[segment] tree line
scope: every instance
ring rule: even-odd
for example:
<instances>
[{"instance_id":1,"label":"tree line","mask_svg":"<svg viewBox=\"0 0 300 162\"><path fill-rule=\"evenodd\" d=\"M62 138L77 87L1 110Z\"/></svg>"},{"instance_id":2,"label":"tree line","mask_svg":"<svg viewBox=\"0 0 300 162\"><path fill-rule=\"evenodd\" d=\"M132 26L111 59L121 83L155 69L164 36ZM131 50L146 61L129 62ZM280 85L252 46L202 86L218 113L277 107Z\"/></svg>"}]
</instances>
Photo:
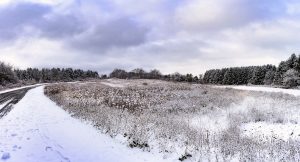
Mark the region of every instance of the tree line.
<instances>
[{"instance_id":1,"label":"tree line","mask_svg":"<svg viewBox=\"0 0 300 162\"><path fill-rule=\"evenodd\" d=\"M97 78L99 77L98 72L93 71L89 70L85 71L80 69L64 68L52 68L50 69L44 68L40 70L36 68L29 68L25 70L18 70L20 69L14 70L14 71L16 75L19 80L28 81L33 80L31 81L40 82L55 82L60 81L64 82L73 81L83 80L89 78Z\"/></svg>"},{"instance_id":2,"label":"tree line","mask_svg":"<svg viewBox=\"0 0 300 162\"><path fill-rule=\"evenodd\" d=\"M286 61L282 61L277 68L275 65L254 66L242 67L237 67L218 69L214 69L206 71L203 78L203 82L209 84L235 85L251 84L256 85L272 85L285 87L289 88L291 87L295 87L300 85L300 55L298 56L292 54Z\"/></svg>"},{"instance_id":3,"label":"tree line","mask_svg":"<svg viewBox=\"0 0 300 162\"><path fill-rule=\"evenodd\" d=\"M286 87L288 88L300 86L300 55L292 54L287 60L280 63L278 67L271 65L226 68L207 70L204 75L194 76L191 74L181 74L177 72L172 74L163 75L159 70L155 69L151 70L148 72L140 68L138 68L128 72L122 69L115 69L108 75L110 76L104 75L99 76L98 72L89 70L85 71L80 69L64 68L45 68L41 69L33 68L29 68L25 70L13 69L10 65L0 62L0 83L3 87L7 84L13 84L21 82L31 82L35 83L56 82L62 81L63 82L84 80L90 78L101 78L103 79L108 78L131 79L159 79L168 81L185 82L189 82L209 84L234 85L242 85L246 84L261 85L272 85Z\"/></svg>"},{"instance_id":4,"label":"tree line","mask_svg":"<svg viewBox=\"0 0 300 162\"><path fill-rule=\"evenodd\" d=\"M199 82L201 79L202 74L198 77L199 76L193 76L192 74L188 74L184 75L177 72L176 72L172 74L163 75L159 70L155 69L151 70L148 72L142 69L142 68L138 68L128 72L126 70L120 69L116 69L111 72L109 76L110 78L129 79L157 79L169 81L184 82Z\"/></svg>"},{"instance_id":5,"label":"tree line","mask_svg":"<svg viewBox=\"0 0 300 162\"><path fill-rule=\"evenodd\" d=\"M64 68L50 68L52 69L46 68L41 69L33 68L27 68L26 70L14 69L9 65L2 62L0 62L0 83L3 87L4 86L8 84L13 84L21 82L33 83L37 83L58 82L62 82L75 81L84 80L90 78L99 78L98 72L89 70L85 71L80 69Z\"/></svg>"}]
</instances>

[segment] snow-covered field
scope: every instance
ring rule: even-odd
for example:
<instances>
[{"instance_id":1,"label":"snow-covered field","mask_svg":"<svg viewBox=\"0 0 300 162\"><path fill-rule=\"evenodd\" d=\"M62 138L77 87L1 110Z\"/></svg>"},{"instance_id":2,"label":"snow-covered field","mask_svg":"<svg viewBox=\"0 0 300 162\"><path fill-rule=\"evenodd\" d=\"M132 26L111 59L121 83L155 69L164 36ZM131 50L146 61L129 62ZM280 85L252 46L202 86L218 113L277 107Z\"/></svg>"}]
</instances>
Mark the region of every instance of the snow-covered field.
<instances>
[{"instance_id":1,"label":"snow-covered field","mask_svg":"<svg viewBox=\"0 0 300 162\"><path fill-rule=\"evenodd\" d=\"M286 110L279 112L281 113L280 118L288 118L291 120L284 123L280 123L284 121L274 122L252 122L246 123L241 126L242 131L243 131L242 135L254 138L258 141L263 140L267 140L278 139L286 141L291 140L295 140L300 141L300 125L298 119L300 114L298 108L300 108L300 104L299 103L289 107L284 103L283 105L281 102L280 108L286 108ZM258 86L215 86L221 88L231 88L241 90L250 91L267 92L276 93L280 93L292 95L298 97L300 96L300 90L294 89L287 89L277 88ZM274 108L271 106L276 102L270 102L266 101L266 105L263 106L263 108L269 107L270 109ZM250 102L244 99L244 104L249 104ZM276 109L272 111L279 111ZM269 113L266 110L265 113ZM273 110L268 110L271 111Z\"/></svg>"},{"instance_id":2,"label":"snow-covered field","mask_svg":"<svg viewBox=\"0 0 300 162\"><path fill-rule=\"evenodd\" d=\"M5 116L0 121L0 161L23 162L39 162L74 161L103 162L120 161L124 162L145 161L153 162L166 161L300 161L300 102L297 90L291 90L260 87L232 86L227 88L179 83L175 83L153 80L128 80L110 79L98 82L61 83L47 86L45 92L55 103L45 96L43 86L30 90L20 102ZM57 106L57 102L61 107Z\"/></svg>"},{"instance_id":3,"label":"snow-covered field","mask_svg":"<svg viewBox=\"0 0 300 162\"><path fill-rule=\"evenodd\" d=\"M175 159L197 161L298 161L300 156L299 126L300 120L300 102L296 91L289 92L284 89L276 89L260 87L240 87L222 88L210 86L149 80L121 80L110 79L98 83L84 84L64 84L46 87L46 94L77 118L93 121L94 126L104 133L114 138L124 134L125 139L124 144L152 152L160 151L166 159Z\"/></svg>"},{"instance_id":4,"label":"snow-covered field","mask_svg":"<svg viewBox=\"0 0 300 162\"><path fill-rule=\"evenodd\" d=\"M100 133L93 127L89 124L73 118L66 112L54 103L43 94L43 88L42 86L29 91L25 97L20 101L8 115L0 119L0 161L15 162L101 162L122 162L126 161L131 162L152 161L168 161L158 154L157 155L136 149L129 149L119 141L108 136Z\"/></svg>"}]
</instances>

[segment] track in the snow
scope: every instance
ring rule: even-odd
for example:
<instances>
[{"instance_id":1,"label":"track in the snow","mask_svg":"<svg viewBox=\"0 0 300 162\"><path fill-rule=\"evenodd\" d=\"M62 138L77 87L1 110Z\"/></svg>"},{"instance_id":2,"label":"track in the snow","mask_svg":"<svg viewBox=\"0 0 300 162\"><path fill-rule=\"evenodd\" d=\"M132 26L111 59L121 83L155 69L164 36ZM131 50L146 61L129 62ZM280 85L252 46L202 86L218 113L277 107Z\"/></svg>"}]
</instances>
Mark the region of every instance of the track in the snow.
<instances>
[{"instance_id":1,"label":"track in the snow","mask_svg":"<svg viewBox=\"0 0 300 162\"><path fill-rule=\"evenodd\" d=\"M30 89L35 88L33 87L29 87L31 88L26 88L9 92L1 94L0 95L0 105L5 104L3 107L0 107L0 119L6 115L12 110L13 106L19 102L25 95Z\"/></svg>"}]
</instances>

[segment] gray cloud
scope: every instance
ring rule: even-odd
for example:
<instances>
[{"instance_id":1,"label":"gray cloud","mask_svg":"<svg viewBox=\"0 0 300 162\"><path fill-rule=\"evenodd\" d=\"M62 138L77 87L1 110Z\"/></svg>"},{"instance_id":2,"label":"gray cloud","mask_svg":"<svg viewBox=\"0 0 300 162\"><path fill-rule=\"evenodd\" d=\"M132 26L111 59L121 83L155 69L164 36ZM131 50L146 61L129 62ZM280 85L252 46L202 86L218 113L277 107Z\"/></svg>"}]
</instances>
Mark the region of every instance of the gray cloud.
<instances>
[{"instance_id":1,"label":"gray cloud","mask_svg":"<svg viewBox=\"0 0 300 162\"><path fill-rule=\"evenodd\" d=\"M286 6L284 0L274 0L271 2L268 0L212 0L208 1L198 0L192 0L185 3L176 10L175 20L179 22L178 25L191 32L196 31L206 30L215 31L223 30L225 28L237 28L244 25L255 22L268 20L269 21L275 18L286 15Z\"/></svg>"},{"instance_id":2,"label":"gray cloud","mask_svg":"<svg viewBox=\"0 0 300 162\"><path fill-rule=\"evenodd\" d=\"M3 8L0 9L0 39L5 40L10 40L15 39L23 33L24 27L31 24L41 20L43 16L51 11L51 8L47 6L38 4L28 3L20 3L18 4L14 4L7 7Z\"/></svg>"},{"instance_id":3,"label":"gray cloud","mask_svg":"<svg viewBox=\"0 0 300 162\"><path fill-rule=\"evenodd\" d=\"M173 71L200 73L208 69L228 66L255 65L266 63L277 63L299 48L299 13L297 9L297 5L293 5L296 0L212 0L208 1L200 0L191 0L185 1L175 0L131 0L125 2L121 0L75 0L67 4L55 3L55 5L36 3L31 2L13 3L6 6L0 6L0 41L5 42L9 40L15 43L0 46L0 58L17 65L42 67L46 66L71 66L79 68L99 70L99 72L108 72L116 67L129 70L136 67L155 68L161 68L163 72L168 73Z\"/></svg>"},{"instance_id":4,"label":"gray cloud","mask_svg":"<svg viewBox=\"0 0 300 162\"><path fill-rule=\"evenodd\" d=\"M135 21L128 17L113 18L106 21L89 23L85 21L84 17L81 17L81 13L72 12L67 14L63 13L53 12L52 6L48 6L34 3L18 3L20 4L11 5L1 10L0 8L0 21L2 22L0 25L0 35L2 40L15 40L26 34L33 36L50 39L57 39L61 41L65 41L65 44L70 48L86 51L90 51L94 53L99 53L107 50L111 48L123 48L138 45L145 42L148 30L148 28L139 24ZM31 33L26 33L26 28L35 31ZM71 8L71 10L75 10L79 8Z\"/></svg>"},{"instance_id":5,"label":"gray cloud","mask_svg":"<svg viewBox=\"0 0 300 162\"><path fill-rule=\"evenodd\" d=\"M145 27L140 26L134 21L129 18L122 18L114 20L104 23L106 24L100 24L93 27L89 30L73 39L69 40L68 44L73 48L90 51L94 53L100 53L112 48L122 48L139 45L145 42L147 37L148 29Z\"/></svg>"},{"instance_id":6,"label":"gray cloud","mask_svg":"<svg viewBox=\"0 0 300 162\"><path fill-rule=\"evenodd\" d=\"M43 20L35 22L34 27L40 30L41 34L42 37L55 38L61 39L65 37L70 37L76 34L78 34L82 32L87 28L83 21L80 20L76 17L72 15L52 15L48 18L44 18Z\"/></svg>"},{"instance_id":7,"label":"gray cloud","mask_svg":"<svg viewBox=\"0 0 300 162\"><path fill-rule=\"evenodd\" d=\"M69 37L75 34L83 32L85 28L85 23L76 17L75 15L54 13L52 6L47 5L43 4L25 2L23 3L11 4L4 8L0 8L0 39L5 41L18 39L19 37L31 35L32 36L43 37L55 39L56 38L61 39L64 37Z\"/></svg>"}]
</instances>

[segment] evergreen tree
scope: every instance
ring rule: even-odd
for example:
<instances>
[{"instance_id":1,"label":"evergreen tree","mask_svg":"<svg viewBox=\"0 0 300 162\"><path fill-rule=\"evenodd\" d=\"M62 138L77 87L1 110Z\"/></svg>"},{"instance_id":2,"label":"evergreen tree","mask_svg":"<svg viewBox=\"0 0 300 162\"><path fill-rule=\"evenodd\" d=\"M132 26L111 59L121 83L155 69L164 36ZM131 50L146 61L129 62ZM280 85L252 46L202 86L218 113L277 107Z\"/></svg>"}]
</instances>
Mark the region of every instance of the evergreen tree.
<instances>
[{"instance_id":1,"label":"evergreen tree","mask_svg":"<svg viewBox=\"0 0 300 162\"><path fill-rule=\"evenodd\" d=\"M297 62L297 56L294 54L293 53L285 63L286 64L285 68L287 68L283 70L285 70L285 72L289 70L290 69L294 68L294 66Z\"/></svg>"},{"instance_id":2,"label":"evergreen tree","mask_svg":"<svg viewBox=\"0 0 300 162\"><path fill-rule=\"evenodd\" d=\"M289 69L288 71L284 73L283 81L283 85L288 88L296 87L296 86L300 85L300 77L299 72L294 69Z\"/></svg>"},{"instance_id":3,"label":"evergreen tree","mask_svg":"<svg viewBox=\"0 0 300 162\"><path fill-rule=\"evenodd\" d=\"M284 69L285 63L286 62L282 61L277 68L275 73L274 78L273 84L276 85L282 85L283 79Z\"/></svg>"},{"instance_id":4,"label":"evergreen tree","mask_svg":"<svg viewBox=\"0 0 300 162\"><path fill-rule=\"evenodd\" d=\"M271 85L273 82L275 75L275 73L276 71L272 69L271 69L267 71L264 79L264 84L267 85Z\"/></svg>"},{"instance_id":5,"label":"evergreen tree","mask_svg":"<svg viewBox=\"0 0 300 162\"><path fill-rule=\"evenodd\" d=\"M229 68L225 73L223 81L223 84L227 85L231 85L234 84L234 76L232 68Z\"/></svg>"}]
</instances>

